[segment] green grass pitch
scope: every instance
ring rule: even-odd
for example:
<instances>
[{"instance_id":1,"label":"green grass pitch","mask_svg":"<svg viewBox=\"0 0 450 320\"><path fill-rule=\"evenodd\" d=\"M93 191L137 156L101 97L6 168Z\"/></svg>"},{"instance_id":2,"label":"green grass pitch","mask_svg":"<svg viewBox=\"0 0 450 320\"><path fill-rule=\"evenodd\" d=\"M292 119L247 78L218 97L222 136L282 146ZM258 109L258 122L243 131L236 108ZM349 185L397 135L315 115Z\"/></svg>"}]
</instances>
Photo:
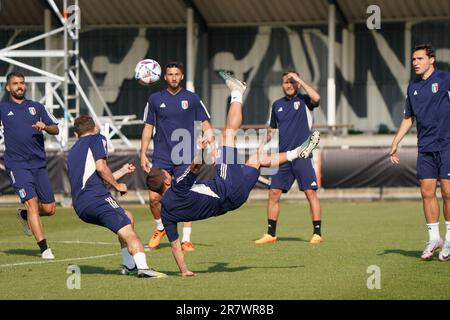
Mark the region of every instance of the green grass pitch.
<instances>
[{"instance_id":1,"label":"green grass pitch","mask_svg":"<svg viewBox=\"0 0 450 320\"><path fill-rule=\"evenodd\" d=\"M450 262L439 262L436 256L432 261L424 262L419 259L427 234L420 202L322 202L324 243L317 245L308 244L312 230L307 203L282 203L280 220L277 227L278 243L268 245L256 245L252 243L266 231L266 203L252 202L233 212L220 217L194 223L192 237L197 251L185 253L188 265L197 275L192 278L180 278L166 237L163 241L160 249L146 252L149 265L157 270L168 274L169 278L145 279L120 275L121 258L116 237L109 230L82 222L71 209L58 209L55 216L43 219L48 242L56 256L55 262L43 262L33 238L24 235L13 208L0 208L0 299L245 299L450 299L449 272ZM126 208L135 215L137 232L145 244L155 225L146 206L130 206ZM67 289L67 279L72 276L66 272L69 265L78 265L81 271L80 289ZM374 273L368 272L369 265L379 267L381 289L368 289L367 282L373 284ZM444 236L444 228L441 222L441 235Z\"/></svg>"}]
</instances>

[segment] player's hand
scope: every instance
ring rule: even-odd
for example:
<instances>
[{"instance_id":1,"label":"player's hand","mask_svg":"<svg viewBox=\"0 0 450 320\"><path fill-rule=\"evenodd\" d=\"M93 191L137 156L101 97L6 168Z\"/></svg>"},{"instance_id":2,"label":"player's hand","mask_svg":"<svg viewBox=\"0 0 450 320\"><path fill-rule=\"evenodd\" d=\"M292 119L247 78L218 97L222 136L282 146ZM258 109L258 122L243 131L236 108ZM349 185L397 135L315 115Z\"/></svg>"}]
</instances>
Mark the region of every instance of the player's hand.
<instances>
[{"instance_id":1,"label":"player's hand","mask_svg":"<svg viewBox=\"0 0 450 320\"><path fill-rule=\"evenodd\" d=\"M121 195L125 195L128 191L126 184L122 183L119 183L116 188L117 191L120 192Z\"/></svg>"},{"instance_id":2,"label":"player's hand","mask_svg":"<svg viewBox=\"0 0 450 320\"><path fill-rule=\"evenodd\" d=\"M39 131L45 130L46 124L40 121L36 122L33 126L32 124L32 127Z\"/></svg>"},{"instance_id":3,"label":"player's hand","mask_svg":"<svg viewBox=\"0 0 450 320\"><path fill-rule=\"evenodd\" d=\"M292 72L288 74L290 80L294 82L299 86L302 84L302 81L300 77L295 73Z\"/></svg>"},{"instance_id":4,"label":"player's hand","mask_svg":"<svg viewBox=\"0 0 450 320\"><path fill-rule=\"evenodd\" d=\"M127 174L132 173L134 172L136 168L133 164L129 163L125 164L124 164L120 170L121 170L121 171L124 175Z\"/></svg>"},{"instance_id":5,"label":"player's hand","mask_svg":"<svg viewBox=\"0 0 450 320\"><path fill-rule=\"evenodd\" d=\"M151 163L147 157L146 155L141 155L140 163L142 170L143 170L147 173L149 173L151 168Z\"/></svg>"},{"instance_id":6,"label":"player's hand","mask_svg":"<svg viewBox=\"0 0 450 320\"><path fill-rule=\"evenodd\" d=\"M196 276L194 275L196 274L191 271L187 270L186 272L181 273L181 276L184 277L189 277Z\"/></svg>"},{"instance_id":7,"label":"player's hand","mask_svg":"<svg viewBox=\"0 0 450 320\"><path fill-rule=\"evenodd\" d=\"M206 147L207 147L209 143L208 139L204 138L199 138L197 142L198 147L202 150L206 149Z\"/></svg>"},{"instance_id":8,"label":"player's hand","mask_svg":"<svg viewBox=\"0 0 450 320\"><path fill-rule=\"evenodd\" d=\"M397 153L397 145L393 145L391 146L390 155L390 159L393 164L399 164L400 161L398 156Z\"/></svg>"}]
</instances>

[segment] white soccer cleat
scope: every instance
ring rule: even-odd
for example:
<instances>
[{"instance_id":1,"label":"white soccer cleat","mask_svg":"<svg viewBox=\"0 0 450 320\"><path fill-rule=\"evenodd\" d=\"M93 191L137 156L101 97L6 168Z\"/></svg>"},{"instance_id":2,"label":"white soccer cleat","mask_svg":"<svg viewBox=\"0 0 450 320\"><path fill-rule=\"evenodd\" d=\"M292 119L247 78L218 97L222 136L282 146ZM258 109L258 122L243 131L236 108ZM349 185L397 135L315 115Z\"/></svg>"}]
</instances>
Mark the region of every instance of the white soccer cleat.
<instances>
[{"instance_id":1,"label":"white soccer cleat","mask_svg":"<svg viewBox=\"0 0 450 320\"><path fill-rule=\"evenodd\" d=\"M123 265L121 270L121 274L124 275L128 275L133 274L137 272L137 268L135 265L133 269L132 267L131 269L124 265Z\"/></svg>"},{"instance_id":2,"label":"white soccer cleat","mask_svg":"<svg viewBox=\"0 0 450 320\"><path fill-rule=\"evenodd\" d=\"M42 259L50 260L55 259L55 257L52 252L51 248L47 248L43 253L42 251Z\"/></svg>"},{"instance_id":3,"label":"white soccer cleat","mask_svg":"<svg viewBox=\"0 0 450 320\"><path fill-rule=\"evenodd\" d=\"M306 159L310 156L311 152L316 148L319 143L320 139L320 133L318 130L314 130L310 135L307 140L303 142L301 146L297 148L297 153L299 158Z\"/></svg>"},{"instance_id":4,"label":"white soccer cleat","mask_svg":"<svg viewBox=\"0 0 450 320\"><path fill-rule=\"evenodd\" d=\"M445 241L442 248L441 252L439 254L439 260L442 261L446 261L450 259L450 241Z\"/></svg>"},{"instance_id":5,"label":"white soccer cleat","mask_svg":"<svg viewBox=\"0 0 450 320\"><path fill-rule=\"evenodd\" d=\"M424 260L431 260L433 257L437 249L442 248L443 244L443 240L441 239L437 239L439 240L431 240L426 243L426 246L421 256L421 259Z\"/></svg>"},{"instance_id":6,"label":"white soccer cleat","mask_svg":"<svg viewBox=\"0 0 450 320\"><path fill-rule=\"evenodd\" d=\"M242 94L244 93L247 87L246 83L239 80L235 78L228 72L224 70L218 70L218 75L223 79L230 90L231 91L238 91Z\"/></svg>"},{"instance_id":7,"label":"white soccer cleat","mask_svg":"<svg viewBox=\"0 0 450 320\"><path fill-rule=\"evenodd\" d=\"M162 278L167 277L167 275L163 273L158 272L152 269L138 269L137 276L141 278L143 277L150 278Z\"/></svg>"},{"instance_id":8,"label":"white soccer cleat","mask_svg":"<svg viewBox=\"0 0 450 320\"><path fill-rule=\"evenodd\" d=\"M16 212L17 217L19 220L22 226L24 234L28 236L31 236L32 234L32 232L28 224L28 221L22 217L22 211L27 211L24 209L18 208Z\"/></svg>"}]
</instances>

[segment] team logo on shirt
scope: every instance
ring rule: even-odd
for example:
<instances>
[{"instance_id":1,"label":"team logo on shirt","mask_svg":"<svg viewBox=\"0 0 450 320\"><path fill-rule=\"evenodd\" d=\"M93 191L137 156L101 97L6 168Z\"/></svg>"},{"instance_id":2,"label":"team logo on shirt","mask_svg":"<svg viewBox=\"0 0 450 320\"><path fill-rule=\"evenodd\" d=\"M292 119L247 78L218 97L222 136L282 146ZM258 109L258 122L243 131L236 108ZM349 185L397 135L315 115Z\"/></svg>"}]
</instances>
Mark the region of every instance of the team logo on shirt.
<instances>
[{"instance_id":1,"label":"team logo on shirt","mask_svg":"<svg viewBox=\"0 0 450 320\"><path fill-rule=\"evenodd\" d=\"M297 110L298 110L300 106L300 102L299 101L295 101L297 102L294 102L294 109Z\"/></svg>"},{"instance_id":2,"label":"team logo on shirt","mask_svg":"<svg viewBox=\"0 0 450 320\"><path fill-rule=\"evenodd\" d=\"M29 107L28 109L30 114L32 115L36 115L36 109L33 107Z\"/></svg>"},{"instance_id":3,"label":"team logo on shirt","mask_svg":"<svg viewBox=\"0 0 450 320\"><path fill-rule=\"evenodd\" d=\"M181 104L182 109L186 110L188 107L188 102L187 100L183 100L182 99Z\"/></svg>"},{"instance_id":4,"label":"team logo on shirt","mask_svg":"<svg viewBox=\"0 0 450 320\"><path fill-rule=\"evenodd\" d=\"M438 83L433 83L431 87L433 93L437 93L438 91Z\"/></svg>"},{"instance_id":5,"label":"team logo on shirt","mask_svg":"<svg viewBox=\"0 0 450 320\"><path fill-rule=\"evenodd\" d=\"M283 111L283 108L281 107L276 111L281 112Z\"/></svg>"},{"instance_id":6,"label":"team logo on shirt","mask_svg":"<svg viewBox=\"0 0 450 320\"><path fill-rule=\"evenodd\" d=\"M22 199L26 197L26 193L24 189L23 188L19 190L19 195L21 199L22 197Z\"/></svg>"}]
</instances>

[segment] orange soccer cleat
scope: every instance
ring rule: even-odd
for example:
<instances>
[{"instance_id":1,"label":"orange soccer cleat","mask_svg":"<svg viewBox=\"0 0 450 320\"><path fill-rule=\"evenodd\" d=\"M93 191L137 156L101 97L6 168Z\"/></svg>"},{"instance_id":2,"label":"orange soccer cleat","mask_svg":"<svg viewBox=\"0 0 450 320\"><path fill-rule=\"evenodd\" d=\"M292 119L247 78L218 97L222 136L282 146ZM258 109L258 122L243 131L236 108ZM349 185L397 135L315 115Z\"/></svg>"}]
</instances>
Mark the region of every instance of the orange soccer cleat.
<instances>
[{"instance_id":1,"label":"orange soccer cleat","mask_svg":"<svg viewBox=\"0 0 450 320\"><path fill-rule=\"evenodd\" d=\"M155 229L155 230L151 238L150 239L148 244L149 248L154 249L158 247L162 239L166 234L166 232L165 230L161 230Z\"/></svg>"},{"instance_id":2,"label":"orange soccer cleat","mask_svg":"<svg viewBox=\"0 0 450 320\"><path fill-rule=\"evenodd\" d=\"M276 236L272 236L268 234L264 234L260 239L254 241L255 244L260 244L275 243L277 241L277 237Z\"/></svg>"},{"instance_id":3,"label":"orange soccer cleat","mask_svg":"<svg viewBox=\"0 0 450 320\"><path fill-rule=\"evenodd\" d=\"M313 244L318 244L322 242L323 241L321 236L317 234L313 234L312 238L310 239L310 243Z\"/></svg>"},{"instance_id":4,"label":"orange soccer cleat","mask_svg":"<svg viewBox=\"0 0 450 320\"><path fill-rule=\"evenodd\" d=\"M182 250L185 251L194 251L195 249L192 242L188 241L187 242L183 242L181 245Z\"/></svg>"}]
</instances>

